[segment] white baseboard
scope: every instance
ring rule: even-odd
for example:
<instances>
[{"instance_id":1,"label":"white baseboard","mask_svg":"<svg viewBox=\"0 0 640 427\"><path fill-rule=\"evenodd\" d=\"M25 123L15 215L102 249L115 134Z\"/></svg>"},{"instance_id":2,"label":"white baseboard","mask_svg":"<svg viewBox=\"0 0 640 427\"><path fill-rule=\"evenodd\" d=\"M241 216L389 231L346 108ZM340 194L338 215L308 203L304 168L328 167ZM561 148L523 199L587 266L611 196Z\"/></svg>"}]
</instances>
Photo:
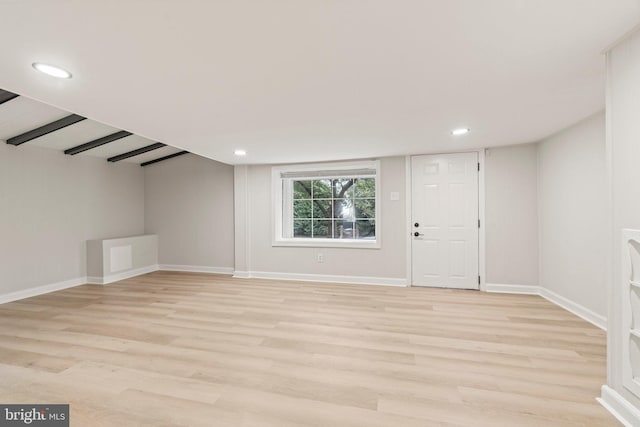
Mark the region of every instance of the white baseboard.
<instances>
[{"instance_id":1,"label":"white baseboard","mask_svg":"<svg viewBox=\"0 0 640 427\"><path fill-rule=\"evenodd\" d=\"M589 309L566 298L546 288L538 286L530 285L491 284L487 282L486 287L486 292L522 294L538 295L591 323L602 330L607 330L607 321L605 317L596 313Z\"/></svg>"},{"instance_id":2,"label":"white baseboard","mask_svg":"<svg viewBox=\"0 0 640 427\"><path fill-rule=\"evenodd\" d=\"M0 295L0 304L6 303L32 297L81 285L86 284L86 276L74 279L68 280L51 284L39 286L23 290L12 292L6 294Z\"/></svg>"},{"instance_id":3,"label":"white baseboard","mask_svg":"<svg viewBox=\"0 0 640 427\"><path fill-rule=\"evenodd\" d=\"M114 282L131 278L137 276L153 272L158 270L159 265L153 265L135 269L126 271L102 277L87 277L86 283L91 284L98 284L102 285L109 284Z\"/></svg>"},{"instance_id":4,"label":"white baseboard","mask_svg":"<svg viewBox=\"0 0 640 427\"><path fill-rule=\"evenodd\" d=\"M297 281L324 282L329 283L361 284L374 285L397 286L408 286L407 280L403 278L393 278L371 277L357 276L335 275L323 275L295 273L270 272L250 271L235 271L233 277L240 278L252 278Z\"/></svg>"},{"instance_id":5,"label":"white baseboard","mask_svg":"<svg viewBox=\"0 0 640 427\"><path fill-rule=\"evenodd\" d=\"M225 274L233 274L233 268L217 267L183 266L179 265L152 265L103 277L83 277L27 289L4 294L0 294L0 304L6 303L32 297L49 293L85 284L98 284L103 285L145 274L160 270L173 271L199 272Z\"/></svg>"},{"instance_id":6,"label":"white baseboard","mask_svg":"<svg viewBox=\"0 0 640 427\"><path fill-rule=\"evenodd\" d=\"M177 265L161 264L159 266L159 270L168 271L193 272L204 273L223 274L230 275L234 273L234 269L231 267L215 267L201 266L181 265Z\"/></svg>"},{"instance_id":7,"label":"white baseboard","mask_svg":"<svg viewBox=\"0 0 640 427\"><path fill-rule=\"evenodd\" d=\"M251 278L251 272L245 271L235 270L233 273L233 278Z\"/></svg>"},{"instance_id":8,"label":"white baseboard","mask_svg":"<svg viewBox=\"0 0 640 427\"><path fill-rule=\"evenodd\" d=\"M629 402L622 396L610 387L606 385L603 385L601 391L601 397L596 399L600 404L604 407L619 421L626 427L640 426L640 411Z\"/></svg>"},{"instance_id":9,"label":"white baseboard","mask_svg":"<svg viewBox=\"0 0 640 427\"><path fill-rule=\"evenodd\" d=\"M596 313L589 309L566 298L555 293L544 287L540 287L540 296L591 323L601 329L605 331L607 330L607 318Z\"/></svg>"},{"instance_id":10,"label":"white baseboard","mask_svg":"<svg viewBox=\"0 0 640 427\"><path fill-rule=\"evenodd\" d=\"M521 294L540 295L540 286L528 285L502 284L498 284L486 283L485 287L487 292L504 293Z\"/></svg>"}]
</instances>

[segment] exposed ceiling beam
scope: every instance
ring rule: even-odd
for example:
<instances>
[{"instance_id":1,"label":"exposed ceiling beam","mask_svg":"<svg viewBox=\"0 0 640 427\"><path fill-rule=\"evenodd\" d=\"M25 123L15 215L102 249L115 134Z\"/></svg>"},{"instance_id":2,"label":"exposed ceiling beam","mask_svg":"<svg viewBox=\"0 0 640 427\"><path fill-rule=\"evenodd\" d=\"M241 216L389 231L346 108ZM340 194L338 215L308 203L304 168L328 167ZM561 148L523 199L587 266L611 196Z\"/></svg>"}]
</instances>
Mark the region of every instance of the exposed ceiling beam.
<instances>
[{"instance_id":1,"label":"exposed ceiling beam","mask_svg":"<svg viewBox=\"0 0 640 427\"><path fill-rule=\"evenodd\" d=\"M127 137L132 135L132 133L125 131L120 131L115 133L99 138L81 145L70 148L64 151L65 154L70 155L75 155L85 151L90 150L114 141Z\"/></svg>"},{"instance_id":2,"label":"exposed ceiling beam","mask_svg":"<svg viewBox=\"0 0 640 427\"><path fill-rule=\"evenodd\" d=\"M20 95L1 89L0 90L0 105L13 99L18 97Z\"/></svg>"},{"instance_id":3,"label":"exposed ceiling beam","mask_svg":"<svg viewBox=\"0 0 640 427\"><path fill-rule=\"evenodd\" d=\"M106 159L110 162L115 162L119 161L145 153L150 151L158 149L166 146L166 144L160 143L157 143L144 147L125 153Z\"/></svg>"},{"instance_id":4,"label":"exposed ceiling beam","mask_svg":"<svg viewBox=\"0 0 640 427\"><path fill-rule=\"evenodd\" d=\"M17 146L29 141L50 133L54 132L63 128L69 126L85 119L85 117L73 114L53 122L27 132L8 139L6 143Z\"/></svg>"},{"instance_id":5,"label":"exposed ceiling beam","mask_svg":"<svg viewBox=\"0 0 640 427\"><path fill-rule=\"evenodd\" d=\"M190 153L187 151L181 151L176 153L159 158L149 161L145 162L141 164L142 167L166 160L183 155Z\"/></svg>"}]
</instances>

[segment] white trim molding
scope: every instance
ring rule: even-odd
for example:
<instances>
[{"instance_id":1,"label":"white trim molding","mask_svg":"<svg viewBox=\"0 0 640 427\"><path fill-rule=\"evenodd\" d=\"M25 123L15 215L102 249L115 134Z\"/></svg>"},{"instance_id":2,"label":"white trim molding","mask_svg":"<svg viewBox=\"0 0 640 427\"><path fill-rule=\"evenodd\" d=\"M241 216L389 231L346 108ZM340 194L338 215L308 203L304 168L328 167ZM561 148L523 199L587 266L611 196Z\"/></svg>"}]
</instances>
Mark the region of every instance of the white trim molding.
<instances>
[{"instance_id":1,"label":"white trim molding","mask_svg":"<svg viewBox=\"0 0 640 427\"><path fill-rule=\"evenodd\" d=\"M626 427L640 426L640 411L629 402L621 395L609 386L603 385L601 389L601 397L596 399L602 406L606 409L619 421Z\"/></svg>"},{"instance_id":2,"label":"white trim molding","mask_svg":"<svg viewBox=\"0 0 640 427\"><path fill-rule=\"evenodd\" d=\"M523 294L536 295L540 295L540 286L527 285L505 284L499 284L485 283L485 289L487 292L498 293Z\"/></svg>"},{"instance_id":3,"label":"white trim molding","mask_svg":"<svg viewBox=\"0 0 640 427\"><path fill-rule=\"evenodd\" d=\"M480 223L478 239L479 249L479 266L478 264L480 280L479 290L486 291L486 218L485 214L486 206L486 181L485 176L486 148L478 150L478 160L480 167L478 178L478 218Z\"/></svg>"},{"instance_id":4,"label":"white trim molding","mask_svg":"<svg viewBox=\"0 0 640 427\"><path fill-rule=\"evenodd\" d=\"M382 222L381 195L381 171L380 160L360 160L358 161L322 163L278 166L273 166L271 172L273 221L272 225L272 247L302 247L380 249L382 239L381 226ZM333 177L357 178L366 177L375 178L375 240L348 238L342 239L332 238L294 238L291 234L293 230L293 182L297 179L312 179L335 178Z\"/></svg>"},{"instance_id":5,"label":"white trim molding","mask_svg":"<svg viewBox=\"0 0 640 427\"><path fill-rule=\"evenodd\" d=\"M217 267L203 266L181 265L160 264L157 270L166 271L193 272L230 275L234 274L234 269L231 267Z\"/></svg>"},{"instance_id":6,"label":"white trim molding","mask_svg":"<svg viewBox=\"0 0 640 427\"><path fill-rule=\"evenodd\" d=\"M29 288L24 290L16 291L0 295L0 304L7 303L23 299L45 294L74 287L85 284L86 282L86 277L79 277L79 278L58 282L56 283Z\"/></svg>"},{"instance_id":7,"label":"white trim molding","mask_svg":"<svg viewBox=\"0 0 640 427\"><path fill-rule=\"evenodd\" d=\"M153 265L103 277L82 277L26 289L7 293L5 294L0 294L0 304L7 303L50 293L86 284L104 285L161 270L168 271L196 272L231 275L235 271L230 267L213 267L195 266L173 265Z\"/></svg>"},{"instance_id":8,"label":"white trim molding","mask_svg":"<svg viewBox=\"0 0 640 427\"><path fill-rule=\"evenodd\" d=\"M355 284L377 285L390 286L397 286L404 287L408 286L408 281L404 278L393 278L373 277L357 276L335 275L324 275L296 273L268 272L254 271L235 271L233 277L236 278L250 278L297 281Z\"/></svg>"},{"instance_id":9,"label":"white trim molding","mask_svg":"<svg viewBox=\"0 0 640 427\"><path fill-rule=\"evenodd\" d=\"M235 270L232 277L235 278L247 279L252 277L250 272L246 271Z\"/></svg>"},{"instance_id":10,"label":"white trim molding","mask_svg":"<svg viewBox=\"0 0 640 427\"><path fill-rule=\"evenodd\" d=\"M406 218L405 231L407 233L406 244L406 272L407 282L409 286L413 283L412 258L412 241L411 232L413 227L412 220L412 175L411 156L405 156L405 214Z\"/></svg>"},{"instance_id":11,"label":"white trim molding","mask_svg":"<svg viewBox=\"0 0 640 427\"><path fill-rule=\"evenodd\" d=\"M607 330L607 318L596 313L589 309L566 298L555 293L544 287L540 287L540 296L591 323L601 329L605 331Z\"/></svg>"},{"instance_id":12,"label":"white trim molding","mask_svg":"<svg viewBox=\"0 0 640 427\"><path fill-rule=\"evenodd\" d=\"M412 210L412 157L424 155L439 155L469 153L477 153L480 166L478 177L478 218L480 221L480 226L478 232L478 274L481 280L477 288L481 291L487 291L486 274L486 230L485 207L486 203L485 174L486 148L471 150L460 150L429 152L424 152L420 154L405 156L405 185L406 203L405 207L406 211L406 231L410 237L413 231ZM406 275L407 286L411 286L413 282L413 268L412 238L408 237L406 247Z\"/></svg>"},{"instance_id":13,"label":"white trim molding","mask_svg":"<svg viewBox=\"0 0 640 427\"><path fill-rule=\"evenodd\" d=\"M104 285L127 279L141 275L153 272L158 270L159 265L152 265L148 266L123 272L102 277L86 277L86 284L95 284Z\"/></svg>"},{"instance_id":14,"label":"white trim molding","mask_svg":"<svg viewBox=\"0 0 640 427\"><path fill-rule=\"evenodd\" d=\"M521 294L538 295L589 322L595 326L605 331L607 330L607 319L603 316L598 314L587 308L543 287L532 285L498 284L486 283L486 292Z\"/></svg>"}]
</instances>

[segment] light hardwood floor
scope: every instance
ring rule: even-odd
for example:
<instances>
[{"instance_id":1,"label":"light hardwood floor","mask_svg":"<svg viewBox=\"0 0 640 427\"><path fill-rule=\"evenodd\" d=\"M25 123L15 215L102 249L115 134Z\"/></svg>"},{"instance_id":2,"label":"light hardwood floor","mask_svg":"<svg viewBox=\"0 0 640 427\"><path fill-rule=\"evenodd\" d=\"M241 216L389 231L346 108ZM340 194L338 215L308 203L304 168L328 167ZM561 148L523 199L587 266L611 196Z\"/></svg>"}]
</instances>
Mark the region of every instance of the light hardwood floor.
<instances>
[{"instance_id":1,"label":"light hardwood floor","mask_svg":"<svg viewBox=\"0 0 640 427\"><path fill-rule=\"evenodd\" d=\"M605 380L605 333L540 297L446 290L231 279L227 276L187 273L157 272L105 286L82 286L0 306L0 403L70 403L72 426L377 426L384 427L407 426L616 426L620 425L594 400Z\"/></svg>"}]
</instances>

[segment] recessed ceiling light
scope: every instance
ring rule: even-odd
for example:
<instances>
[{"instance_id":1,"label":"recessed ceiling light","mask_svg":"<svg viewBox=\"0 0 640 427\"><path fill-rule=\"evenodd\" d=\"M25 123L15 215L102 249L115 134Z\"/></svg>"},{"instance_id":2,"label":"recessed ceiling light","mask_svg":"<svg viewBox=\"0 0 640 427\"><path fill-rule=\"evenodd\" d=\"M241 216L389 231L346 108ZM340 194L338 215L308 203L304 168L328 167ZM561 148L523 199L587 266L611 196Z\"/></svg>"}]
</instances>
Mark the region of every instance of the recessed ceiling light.
<instances>
[{"instance_id":1,"label":"recessed ceiling light","mask_svg":"<svg viewBox=\"0 0 640 427\"><path fill-rule=\"evenodd\" d=\"M459 136L467 134L470 130L471 129L465 128L459 128L451 131L451 134L455 136Z\"/></svg>"},{"instance_id":2,"label":"recessed ceiling light","mask_svg":"<svg viewBox=\"0 0 640 427\"><path fill-rule=\"evenodd\" d=\"M238 156L245 156L247 154L246 150L240 149L238 149L234 151L234 154Z\"/></svg>"},{"instance_id":3,"label":"recessed ceiling light","mask_svg":"<svg viewBox=\"0 0 640 427\"><path fill-rule=\"evenodd\" d=\"M68 79L72 77L71 73L61 68L52 65L36 62L32 64L33 68L45 74L58 78Z\"/></svg>"},{"instance_id":4,"label":"recessed ceiling light","mask_svg":"<svg viewBox=\"0 0 640 427\"><path fill-rule=\"evenodd\" d=\"M466 134L471 130L467 128L459 128L451 131L451 134L455 136L458 136Z\"/></svg>"}]
</instances>

